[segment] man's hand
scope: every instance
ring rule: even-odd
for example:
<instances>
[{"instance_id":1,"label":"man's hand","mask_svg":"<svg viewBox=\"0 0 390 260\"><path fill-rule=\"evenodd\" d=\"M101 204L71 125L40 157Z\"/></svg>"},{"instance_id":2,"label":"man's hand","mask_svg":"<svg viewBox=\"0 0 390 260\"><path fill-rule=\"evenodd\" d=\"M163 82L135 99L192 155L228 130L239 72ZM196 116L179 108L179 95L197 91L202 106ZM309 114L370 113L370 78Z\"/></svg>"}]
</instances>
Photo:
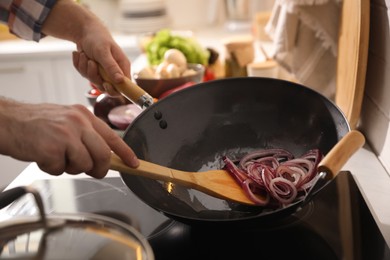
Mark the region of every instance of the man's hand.
<instances>
[{"instance_id":1,"label":"man's hand","mask_svg":"<svg viewBox=\"0 0 390 260\"><path fill-rule=\"evenodd\" d=\"M23 161L35 161L43 171L53 175L59 175L65 172L71 174L85 173L96 178L103 178L109 169L111 152L116 153L129 167L137 167L139 163L133 151L108 125L91 113L88 109L81 105L66 106L50 104L25 104L0 100L0 122L4 127L0 132L0 153L10 156Z\"/></svg>"}]
</instances>

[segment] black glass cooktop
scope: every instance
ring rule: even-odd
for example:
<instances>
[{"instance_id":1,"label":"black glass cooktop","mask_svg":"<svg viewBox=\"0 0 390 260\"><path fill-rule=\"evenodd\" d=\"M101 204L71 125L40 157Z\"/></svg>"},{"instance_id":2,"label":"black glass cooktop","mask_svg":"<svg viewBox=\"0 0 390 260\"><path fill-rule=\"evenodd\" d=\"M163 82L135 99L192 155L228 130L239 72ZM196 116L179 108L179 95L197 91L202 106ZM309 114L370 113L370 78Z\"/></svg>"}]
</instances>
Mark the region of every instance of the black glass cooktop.
<instances>
[{"instance_id":1,"label":"black glass cooktop","mask_svg":"<svg viewBox=\"0 0 390 260\"><path fill-rule=\"evenodd\" d=\"M318 193L310 203L300 210L285 219L238 229L192 226L175 221L151 208L136 197L125 185L119 177L100 180L90 179L52 179L36 181L32 185L38 188L44 200L47 213L64 213L85 212L102 214L117 218L133 225L148 239L154 251L156 259L332 259L375 260L390 259L390 251L354 181L352 175L348 172L341 172L338 177ZM7 209L7 214L15 215L36 214L36 210L32 198L26 196L19 200Z\"/></svg>"}]
</instances>

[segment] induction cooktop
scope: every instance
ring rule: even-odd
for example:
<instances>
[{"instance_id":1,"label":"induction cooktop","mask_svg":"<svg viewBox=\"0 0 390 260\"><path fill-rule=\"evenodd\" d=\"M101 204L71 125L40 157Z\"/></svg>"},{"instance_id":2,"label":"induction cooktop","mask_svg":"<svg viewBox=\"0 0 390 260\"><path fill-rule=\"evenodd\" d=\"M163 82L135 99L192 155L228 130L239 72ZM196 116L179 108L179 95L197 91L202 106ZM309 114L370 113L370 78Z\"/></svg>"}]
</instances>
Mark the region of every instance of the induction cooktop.
<instances>
[{"instance_id":1,"label":"induction cooktop","mask_svg":"<svg viewBox=\"0 0 390 260\"><path fill-rule=\"evenodd\" d=\"M330 259L376 260L390 259L390 250L375 222L350 172L339 172L337 177L314 197L312 201L297 212L281 220L245 227L228 228L193 226L176 221L148 206L134 195L126 186L120 177L115 177L98 180L90 178L66 179L51 179L35 181L32 185L39 190L44 201L47 214L54 213L78 213L82 212L95 213L110 216L133 225L148 239L154 251L156 260L163 259ZM6 214L13 215L28 215L37 214L33 199L27 195L14 203L6 210Z\"/></svg>"}]
</instances>

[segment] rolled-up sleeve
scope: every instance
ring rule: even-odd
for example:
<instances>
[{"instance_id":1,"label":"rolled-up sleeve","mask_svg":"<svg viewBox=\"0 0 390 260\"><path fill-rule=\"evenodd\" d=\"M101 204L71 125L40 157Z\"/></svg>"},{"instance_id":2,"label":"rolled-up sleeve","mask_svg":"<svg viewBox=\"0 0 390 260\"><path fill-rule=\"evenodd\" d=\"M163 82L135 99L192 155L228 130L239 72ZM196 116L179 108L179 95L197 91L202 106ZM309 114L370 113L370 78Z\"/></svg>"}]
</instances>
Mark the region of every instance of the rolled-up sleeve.
<instances>
[{"instance_id":1,"label":"rolled-up sleeve","mask_svg":"<svg viewBox=\"0 0 390 260\"><path fill-rule=\"evenodd\" d=\"M16 35L21 38L28 40L33 40L38 42L44 35L41 30L42 30L42 26L45 21L47 17L57 0L0 0L0 6L2 14L2 20L5 20L8 25L10 32Z\"/></svg>"}]
</instances>

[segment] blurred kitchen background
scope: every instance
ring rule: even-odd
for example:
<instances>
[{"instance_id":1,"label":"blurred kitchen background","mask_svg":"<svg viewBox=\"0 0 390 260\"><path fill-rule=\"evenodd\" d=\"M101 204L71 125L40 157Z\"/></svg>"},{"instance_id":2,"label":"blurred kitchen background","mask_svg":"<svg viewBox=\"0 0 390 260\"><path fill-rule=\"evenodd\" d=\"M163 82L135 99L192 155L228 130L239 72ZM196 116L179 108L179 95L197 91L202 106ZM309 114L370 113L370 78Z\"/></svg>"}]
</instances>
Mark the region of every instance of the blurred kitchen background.
<instances>
[{"instance_id":1,"label":"blurred kitchen background","mask_svg":"<svg viewBox=\"0 0 390 260\"><path fill-rule=\"evenodd\" d=\"M247 26L251 23L252 18L259 12L267 12L271 10L275 0L188 0L184 1L176 0L81 0L80 2L102 18L108 27L114 31L121 32L138 33L154 31L165 27L169 27L174 29L197 30L220 25L225 22L232 21L240 22Z\"/></svg>"}]
</instances>

